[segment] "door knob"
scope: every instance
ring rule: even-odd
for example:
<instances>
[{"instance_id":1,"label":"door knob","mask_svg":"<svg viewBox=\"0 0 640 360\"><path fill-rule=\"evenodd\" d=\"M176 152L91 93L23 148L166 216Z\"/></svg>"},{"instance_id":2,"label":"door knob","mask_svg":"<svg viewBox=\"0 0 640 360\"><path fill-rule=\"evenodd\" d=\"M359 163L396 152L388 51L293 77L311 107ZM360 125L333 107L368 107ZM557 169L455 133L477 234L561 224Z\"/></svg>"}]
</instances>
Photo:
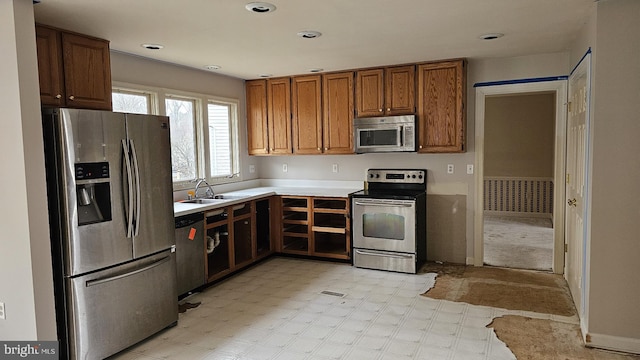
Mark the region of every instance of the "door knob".
<instances>
[{"instance_id":1,"label":"door knob","mask_svg":"<svg viewBox=\"0 0 640 360\"><path fill-rule=\"evenodd\" d=\"M74 95L70 96L69 97L70 100L74 100L76 98L73 96Z\"/></svg>"},{"instance_id":2,"label":"door knob","mask_svg":"<svg viewBox=\"0 0 640 360\"><path fill-rule=\"evenodd\" d=\"M62 97L62 95L60 94L58 94L54 97L57 99L61 99Z\"/></svg>"},{"instance_id":3,"label":"door knob","mask_svg":"<svg viewBox=\"0 0 640 360\"><path fill-rule=\"evenodd\" d=\"M573 199L569 199L567 202L569 206L574 206L575 208L577 200L575 198Z\"/></svg>"}]
</instances>

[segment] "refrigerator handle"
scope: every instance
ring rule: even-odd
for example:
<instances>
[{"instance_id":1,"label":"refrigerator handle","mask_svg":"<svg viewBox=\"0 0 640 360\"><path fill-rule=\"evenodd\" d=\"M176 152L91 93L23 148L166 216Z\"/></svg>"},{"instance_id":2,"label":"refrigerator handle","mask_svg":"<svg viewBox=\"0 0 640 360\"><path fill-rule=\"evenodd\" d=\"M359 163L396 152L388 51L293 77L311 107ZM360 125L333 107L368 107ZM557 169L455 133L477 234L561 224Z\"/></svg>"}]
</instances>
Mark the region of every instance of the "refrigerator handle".
<instances>
[{"instance_id":1,"label":"refrigerator handle","mask_svg":"<svg viewBox=\"0 0 640 360\"><path fill-rule=\"evenodd\" d=\"M86 281L85 286L88 287L93 286L120 279L133 275L143 272L147 271L160 265L170 260L170 256L167 256L143 267L129 272L97 279Z\"/></svg>"},{"instance_id":2,"label":"refrigerator handle","mask_svg":"<svg viewBox=\"0 0 640 360\"><path fill-rule=\"evenodd\" d=\"M122 142L124 160L125 160L127 180L128 184L128 206L126 210L126 214L128 218L126 222L127 222L127 237L133 237L133 212L132 214L134 204L133 203L133 185L132 172L131 161L129 151L126 140L123 139Z\"/></svg>"},{"instance_id":3,"label":"refrigerator handle","mask_svg":"<svg viewBox=\"0 0 640 360\"><path fill-rule=\"evenodd\" d=\"M134 141L129 139L132 153L134 173L135 191L135 225L134 236L138 236L140 226L141 208L141 202L140 179L140 173L139 169L137 156Z\"/></svg>"}]
</instances>

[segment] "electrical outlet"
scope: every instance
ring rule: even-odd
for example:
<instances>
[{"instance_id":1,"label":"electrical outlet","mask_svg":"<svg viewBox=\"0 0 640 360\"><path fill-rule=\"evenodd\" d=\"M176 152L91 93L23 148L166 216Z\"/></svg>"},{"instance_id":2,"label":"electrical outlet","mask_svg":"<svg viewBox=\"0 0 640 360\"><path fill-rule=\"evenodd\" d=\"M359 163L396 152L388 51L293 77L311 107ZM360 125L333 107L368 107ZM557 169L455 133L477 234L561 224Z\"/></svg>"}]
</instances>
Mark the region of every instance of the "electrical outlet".
<instances>
[{"instance_id":1,"label":"electrical outlet","mask_svg":"<svg viewBox=\"0 0 640 360\"><path fill-rule=\"evenodd\" d=\"M255 173L255 165L249 165L249 173Z\"/></svg>"},{"instance_id":2,"label":"electrical outlet","mask_svg":"<svg viewBox=\"0 0 640 360\"><path fill-rule=\"evenodd\" d=\"M474 165L472 164L467 164L467 174L473 174L474 170Z\"/></svg>"},{"instance_id":3,"label":"electrical outlet","mask_svg":"<svg viewBox=\"0 0 640 360\"><path fill-rule=\"evenodd\" d=\"M288 166L287 164L283 164L282 167L282 171L284 172L288 172Z\"/></svg>"},{"instance_id":4,"label":"electrical outlet","mask_svg":"<svg viewBox=\"0 0 640 360\"><path fill-rule=\"evenodd\" d=\"M338 173L339 171L338 164L332 164L332 172L334 173Z\"/></svg>"},{"instance_id":5,"label":"electrical outlet","mask_svg":"<svg viewBox=\"0 0 640 360\"><path fill-rule=\"evenodd\" d=\"M2 302L0 302L0 318L1 320L5 320L6 319L5 308L5 304Z\"/></svg>"},{"instance_id":6,"label":"electrical outlet","mask_svg":"<svg viewBox=\"0 0 640 360\"><path fill-rule=\"evenodd\" d=\"M449 174L453 174L454 172L454 165L452 164L448 164L447 167L447 173Z\"/></svg>"}]
</instances>

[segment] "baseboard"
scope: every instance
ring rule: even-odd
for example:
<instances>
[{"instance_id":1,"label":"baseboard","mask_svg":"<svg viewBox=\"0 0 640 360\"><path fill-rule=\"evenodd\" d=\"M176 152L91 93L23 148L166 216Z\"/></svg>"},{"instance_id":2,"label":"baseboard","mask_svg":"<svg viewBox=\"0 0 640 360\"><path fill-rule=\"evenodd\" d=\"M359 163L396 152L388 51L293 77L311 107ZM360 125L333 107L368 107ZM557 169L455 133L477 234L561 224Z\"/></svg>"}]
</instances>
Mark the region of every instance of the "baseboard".
<instances>
[{"instance_id":1,"label":"baseboard","mask_svg":"<svg viewBox=\"0 0 640 360\"><path fill-rule=\"evenodd\" d=\"M587 333L585 346L589 347L598 348L609 350L631 353L636 354L640 354L640 339L619 337L601 334Z\"/></svg>"}]
</instances>

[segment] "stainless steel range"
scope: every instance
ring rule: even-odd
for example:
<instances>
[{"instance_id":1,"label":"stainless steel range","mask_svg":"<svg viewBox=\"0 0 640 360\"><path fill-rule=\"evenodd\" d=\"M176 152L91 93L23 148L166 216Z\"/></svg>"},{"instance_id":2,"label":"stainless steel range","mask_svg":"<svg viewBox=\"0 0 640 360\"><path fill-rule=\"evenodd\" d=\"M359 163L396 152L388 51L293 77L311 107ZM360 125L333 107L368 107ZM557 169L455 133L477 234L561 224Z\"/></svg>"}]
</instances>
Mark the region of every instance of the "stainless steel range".
<instances>
[{"instance_id":1,"label":"stainless steel range","mask_svg":"<svg viewBox=\"0 0 640 360\"><path fill-rule=\"evenodd\" d=\"M368 188L352 194L352 208L353 252L354 266L365 268L411 273L416 273L420 266L426 259L426 169L369 169L367 173Z\"/></svg>"}]
</instances>

